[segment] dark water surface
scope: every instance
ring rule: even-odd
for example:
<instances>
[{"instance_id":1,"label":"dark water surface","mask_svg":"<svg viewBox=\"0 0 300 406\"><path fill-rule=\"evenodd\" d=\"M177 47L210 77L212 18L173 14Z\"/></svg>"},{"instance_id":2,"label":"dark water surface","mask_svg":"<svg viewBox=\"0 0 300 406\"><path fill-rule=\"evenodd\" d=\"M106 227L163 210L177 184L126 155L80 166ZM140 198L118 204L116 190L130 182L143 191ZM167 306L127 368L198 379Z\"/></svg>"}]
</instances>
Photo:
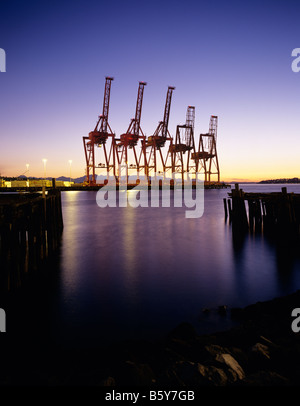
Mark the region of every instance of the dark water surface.
<instances>
[{"instance_id":1,"label":"dark water surface","mask_svg":"<svg viewBox=\"0 0 300 406\"><path fill-rule=\"evenodd\" d=\"M189 219L185 217L185 208L164 207L156 208L108 207L100 209L96 203L96 192L72 191L62 193L64 228L59 256L53 267L55 279L45 287L46 291L35 299L35 293L31 293L31 299L35 304L30 311L28 322L37 327L39 320L48 326L48 332L53 342L68 346L86 346L117 339L132 338L159 337L183 321L192 322L201 333L230 326L230 318L217 316L217 306L238 307L290 293L300 288L300 258L287 248L283 253L263 236L247 236L245 240L233 243L231 227L224 220L223 198L228 196L230 189L218 190L205 190L204 214L201 218ZM250 185L240 185L246 191L281 191L281 185ZM300 192L300 185L286 185L289 191ZM203 315L202 308L212 309L208 315Z\"/></svg>"}]
</instances>

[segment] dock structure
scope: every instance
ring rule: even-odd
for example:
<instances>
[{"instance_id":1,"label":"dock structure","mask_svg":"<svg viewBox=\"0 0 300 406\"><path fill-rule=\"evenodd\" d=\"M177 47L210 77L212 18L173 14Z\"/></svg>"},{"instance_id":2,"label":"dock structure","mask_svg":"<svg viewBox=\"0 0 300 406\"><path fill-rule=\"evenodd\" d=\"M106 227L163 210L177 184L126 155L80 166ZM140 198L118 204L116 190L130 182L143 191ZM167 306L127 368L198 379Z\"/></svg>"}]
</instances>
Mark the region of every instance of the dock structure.
<instances>
[{"instance_id":1,"label":"dock structure","mask_svg":"<svg viewBox=\"0 0 300 406\"><path fill-rule=\"evenodd\" d=\"M79 184L75 184L71 186L57 186L57 190L62 191L97 191L103 187L107 185L107 181L93 186ZM27 192L33 193L38 192L42 189L36 186L27 186L22 186L0 187L0 192L10 194L10 193ZM204 182L204 189L219 189L230 188L230 184L223 182ZM128 190L135 188L140 184L138 181L132 182L126 184L126 183L122 185L122 188L126 186ZM150 191L152 186L151 178L146 184ZM170 187L171 191L174 187L173 186L174 183L172 179L169 179L170 183ZM116 185L117 191L121 185L117 182L111 182ZM161 189L161 180L159 183ZM50 187L45 190L51 190ZM192 185L195 187L195 184Z\"/></svg>"},{"instance_id":2,"label":"dock structure","mask_svg":"<svg viewBox=\"0 0 300 406\"><path fill-rule=\"evenodd\" d=\"M287 193L287 187L282 187L281 192L263 193L250 193L244 192L237 183L229 194L229 199L224 199L225 220L229 217L229 221L235 231L243 232L248 231L257 233L261 232L285 236L287 235L300 237L300 194Z\"/></svg>"},{"instance_id":3,"label":"dock structure","mask_svg":"<svg viewBox=\"0 0 300 406\"><path fill-rule=\"evenodd\" d=\"M33 275L40 270L43 261L50 257L55 252L58 247L63 227L63 223L61 203L61 192L55 188L42 193L28 193L10 194L6 193L0 195L0 261L1 265L0 274L0 292L7 292L19 287L31 275Z\"/></svg>"}]
</instances>

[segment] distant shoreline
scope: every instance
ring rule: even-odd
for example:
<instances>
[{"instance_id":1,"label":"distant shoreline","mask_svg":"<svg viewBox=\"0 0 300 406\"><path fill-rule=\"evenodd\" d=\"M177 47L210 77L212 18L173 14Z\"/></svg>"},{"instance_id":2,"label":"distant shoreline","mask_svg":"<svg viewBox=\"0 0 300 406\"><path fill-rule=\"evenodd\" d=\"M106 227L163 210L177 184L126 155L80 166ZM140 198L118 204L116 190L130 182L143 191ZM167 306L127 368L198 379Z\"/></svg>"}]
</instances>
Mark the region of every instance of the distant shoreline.
<instances>
[{"instance_id":1,"label":"distant shoreline","mask_svg":"<svg viewBox=\"0 0 300 406\"><path fill-rule=\"evenodd\" d=\"M94 186L84 186L75 184L71 186L59 186L55 188L61 191L97 191L106 185L101 184ZM40 187L0 187L0 193L27 193L25 192L32 193L41 192L42 188ZM117 185L114 187L112 187L112 191L114 188L117 190L127 188L127 190L134 189L132 188L137 188L145 190L146 189L151 190L151 186L147 186L142 185L140 186L136 184L129 184L126 186L122 186L120 187ZM203 187L206 189L223 189L230 188L231 185L226 183L222 183L218 184L206 185ZM162 187L161 185L158 187L153 186L153 189L158 188L162 191ZM172 184L169 187L171 191L175 188ZM45 190L51 190L51 187L46 187ZM195 189L195 185L192 185L192 188Z\"/></svg>"},{"instance_id":2,"label":"distant shoreline","mask_svg":"<svg viewBox=\"0 0 300 406\"><path fill-rule=\"evenodd\" d=\"M291 178L289 179L282 179L264 180L257 183L261 184L298 184L300 183L300 179L298 178Z\"/></svg>"},{"instance_id":3,"label":"distant shoreline","mask_svg":"<svg viewBox=\"0 0 300 406\"><path fill-rule=\"evenodd\" d=\"M267 179L259 181L248 181L240 179L235 180L235 179L230 180L226 181L222 181L219 183L232 184L238 183L241 184L287 184L285 183L292 184L300 184L300 178L296 177L292 178L285 178L271 179ZM19 180L41 180L41 181L45 180L52 181L53 177L47 177L46 179L34 177L28 177L28 178L24 176L14 177L2 176L1 179L5 181ZM85 180L85 177L75 178L70 179L70 177L61 176L56 178L55 177L56 181L70 181L74 182L74 186L79 185L77 186L82 186ZM103 182L104 182L105 177L102 178Z\"/></svg>"}]
</instances>

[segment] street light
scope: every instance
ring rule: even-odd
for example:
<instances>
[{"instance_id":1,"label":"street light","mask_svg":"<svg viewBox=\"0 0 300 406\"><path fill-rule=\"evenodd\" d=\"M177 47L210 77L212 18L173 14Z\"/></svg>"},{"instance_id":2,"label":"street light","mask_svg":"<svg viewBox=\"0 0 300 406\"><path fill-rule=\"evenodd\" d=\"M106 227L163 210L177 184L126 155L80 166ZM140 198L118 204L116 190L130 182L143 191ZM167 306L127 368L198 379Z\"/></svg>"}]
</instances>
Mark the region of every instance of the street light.
<instances>
[{"instance_id":1,"label":"street light","mask_svg":"<svg viewBox=\"0 0 300 406\"><path fill-rule=\"evenodd\" d=\"M69 162L70 166L70 185L71 183L71 170L72 160L67 161Z\"/></svg>"},{"instance_id":2,"label":"street light","mask_svg":"<svg viewBox=\"0 0 300 406\"><path fill-rule=\"evenodd\" d=\"M46 184L46 167L47 159L44 159L42 160L44 164L44 178Z\"/></svg>"},{"instance_id":3,"label":"street light","mask_svg":"<svg viewBox=\"0 0 300 406\"><path fill-rule=\"evenodd\" d=\"M29 163L27 163L26 166L26 172L24 172L28 175L26 177L27 179L26 186L29 187L29 181L28 177L29 167Z\"/></svg>"}]
</instances>

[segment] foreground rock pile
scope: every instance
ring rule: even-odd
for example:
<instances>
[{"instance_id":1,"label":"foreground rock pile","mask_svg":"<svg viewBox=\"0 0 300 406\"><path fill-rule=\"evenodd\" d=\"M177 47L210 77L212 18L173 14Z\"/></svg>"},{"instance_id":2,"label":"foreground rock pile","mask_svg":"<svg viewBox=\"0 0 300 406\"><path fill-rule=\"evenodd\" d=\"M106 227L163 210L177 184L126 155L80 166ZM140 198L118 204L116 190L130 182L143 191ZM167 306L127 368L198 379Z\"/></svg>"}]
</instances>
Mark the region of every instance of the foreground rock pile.
<instances>
[{"instance_id":1,"label":"foreground rock pile","mask_svg":"<svg viewBox=\"0 0 300 406\"><path fill-rule=\"evenodd\" d=\"M227 331L208 335L198 336L191 325L183 323L170 333L166 340L161 343L152 344L145 342L127 343L121 351L123 359L118 363L114 364L107 378L101 381L101 385L136 385L173 387L184 386L271 386L300 385L300 334L292 331L291 324L294 319L291 315L293 309L300 306L300 291L289 296L249 306L244 309L232 309L230 314L241 322L238 326Z\"/></svg>"}]
</instances>

